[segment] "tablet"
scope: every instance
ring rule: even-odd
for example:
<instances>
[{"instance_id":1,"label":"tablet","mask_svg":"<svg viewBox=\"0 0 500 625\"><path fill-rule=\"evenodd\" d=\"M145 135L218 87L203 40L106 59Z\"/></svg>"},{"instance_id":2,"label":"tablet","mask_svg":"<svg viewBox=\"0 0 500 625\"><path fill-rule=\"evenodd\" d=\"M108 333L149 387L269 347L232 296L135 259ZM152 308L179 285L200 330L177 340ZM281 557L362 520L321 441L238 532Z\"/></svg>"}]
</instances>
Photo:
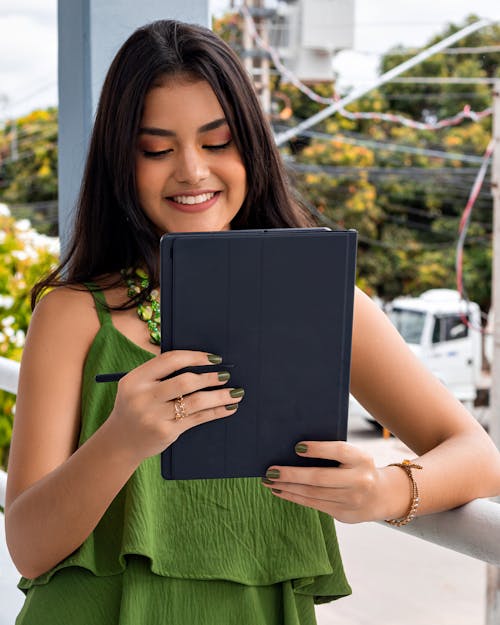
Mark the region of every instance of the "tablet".
<instances>
[{"instance_id":1,"label":"tablet","mask_svg":"<svg viewBox=\"0 0 500 625\"><path fill-rule=\"evenodd\" d=\"M332 461L302 458L295 453L294 446L300 440L346 440L357 233L353 231L334 231L324 228L240 230L207 233L176 233L164 235L161 242L161 351L176 349L200 350L221 355L223 360L213 370L228 370L232 374L228 386L245 388L245 395L235 415L200 425L186 431L161 454L161 472L164 479L262 477L271 464L303 466L334 466Z\"/></svg>"}]
</instances>

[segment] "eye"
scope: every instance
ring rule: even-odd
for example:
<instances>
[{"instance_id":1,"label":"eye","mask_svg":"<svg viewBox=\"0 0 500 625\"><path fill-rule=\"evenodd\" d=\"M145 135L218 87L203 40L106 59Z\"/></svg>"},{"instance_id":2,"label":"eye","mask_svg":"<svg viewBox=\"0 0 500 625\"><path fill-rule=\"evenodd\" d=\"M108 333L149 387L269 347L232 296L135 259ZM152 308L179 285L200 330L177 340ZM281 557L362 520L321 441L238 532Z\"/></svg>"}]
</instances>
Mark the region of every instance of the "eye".
<instances>
[{"instance_id":1,"label":"eye","mask_svg":"<svg viewBox=\"0 0 500 625\"><path fill-rule=\"evenodd\" d=\"M223 144L213 145L205 145L203 146L205 149L217 151L218 150L222 150L228 147L232 143L232 139L230 139L230 140Z\"/></svg>"},{"instance_id":2,"label":"eye","mask_svg":"<svg viewBox=\"0 0 500 625\"><path fill-rule=\"evenodd\" d=\"M156 151L149 151L143 150L142 153L144 157L153 159L162 157L168 154L172 150L168 149L164 149L166 150Z\"/></svg>"}]
</instances>

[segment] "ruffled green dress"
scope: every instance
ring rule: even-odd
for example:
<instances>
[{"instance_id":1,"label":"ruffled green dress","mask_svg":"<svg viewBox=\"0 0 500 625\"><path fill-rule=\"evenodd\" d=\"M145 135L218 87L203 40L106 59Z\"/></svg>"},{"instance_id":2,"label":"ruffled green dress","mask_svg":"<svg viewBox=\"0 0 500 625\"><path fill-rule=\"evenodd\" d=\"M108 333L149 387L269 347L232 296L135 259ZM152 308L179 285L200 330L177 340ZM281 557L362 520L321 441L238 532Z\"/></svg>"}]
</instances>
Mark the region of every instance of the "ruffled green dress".
<instances>
[{"instance_id":1,"label":"ruffled green dress","mask_svg":"<svg viewBox=\"0 0 500 625\"><path fill-rule=\"evenodd\" d=\"M165 481L160 475L160 457L146 458L116 497L95 529L78 549L48 572L33 580L22 578L18 586L26 593L25 603L15 625L164 625L235 625L311 625L315 623L314 603L327 602L349 594L351 590L344 574L332 518L327 515L274 497L256 478L217 480ZM152 354L133 343L115 328L100 292L93 292L101 326L91 346L85 363L82 396L82 420L79 444L83 444L103 423L113 407L117 383L95 384L94 377L98 373L130 370L152 358Z\"/></svg>"}]
</instances>

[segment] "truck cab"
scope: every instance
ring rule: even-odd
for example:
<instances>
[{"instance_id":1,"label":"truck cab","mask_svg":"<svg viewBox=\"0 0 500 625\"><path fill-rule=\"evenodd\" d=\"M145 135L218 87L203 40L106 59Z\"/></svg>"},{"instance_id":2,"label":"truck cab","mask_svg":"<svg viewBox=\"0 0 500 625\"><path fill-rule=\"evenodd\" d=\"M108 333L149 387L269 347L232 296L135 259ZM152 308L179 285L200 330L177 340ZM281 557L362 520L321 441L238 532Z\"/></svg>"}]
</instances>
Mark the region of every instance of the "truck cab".
<instances>
[{"instance_id":1,"label":"truck cab","mask_svg":"<svg viewBox=\"0 0 500 625\"><path fill-rule=\"evenodd\" d=\"M398 297L388 305L386 310L392 322L412 350L434 375L461 401L469 408L473 407L481 377L482 361L481 313L478 304L463 300L458 292L450 289L433 289L425 292L418 297Z\"/></svg>"}]
</instances>

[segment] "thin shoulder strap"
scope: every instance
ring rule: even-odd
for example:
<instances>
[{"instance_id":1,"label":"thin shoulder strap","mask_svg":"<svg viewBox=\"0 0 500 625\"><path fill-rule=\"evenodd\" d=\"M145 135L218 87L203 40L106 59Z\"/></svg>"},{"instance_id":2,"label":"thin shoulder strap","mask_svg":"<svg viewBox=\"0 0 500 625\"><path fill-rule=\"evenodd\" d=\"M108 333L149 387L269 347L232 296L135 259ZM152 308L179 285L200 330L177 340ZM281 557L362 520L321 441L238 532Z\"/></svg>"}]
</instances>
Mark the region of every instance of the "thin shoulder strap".
<instances>
[{"instance_id":1,"label":"thin shoulder strap","mask_svg":"<svg viewBox=\"0 0 500 625\"><path fill-rule=\"evenodd\" d=\"M97 284L90 282L84 284L92 295L95 303L96 310L101 326L106 325L111 323L111 314L107 305L103 292L99 288Z\"/></svg>"}]
</instances>

